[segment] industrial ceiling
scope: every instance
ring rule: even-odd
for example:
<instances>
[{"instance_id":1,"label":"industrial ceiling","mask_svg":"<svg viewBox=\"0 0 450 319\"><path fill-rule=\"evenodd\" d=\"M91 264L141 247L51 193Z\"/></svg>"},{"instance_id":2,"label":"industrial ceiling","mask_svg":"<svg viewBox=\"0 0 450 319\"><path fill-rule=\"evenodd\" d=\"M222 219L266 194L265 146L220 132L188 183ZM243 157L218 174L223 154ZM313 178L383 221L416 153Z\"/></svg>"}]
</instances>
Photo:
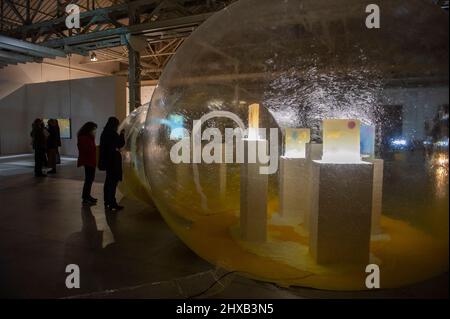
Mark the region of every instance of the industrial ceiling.
<instances>
[{"instance_id":1,"label":"industrial ceiling","mask_svg":"<svg viewBox=\"0 0 450 319\"><path fill-rule=\"evenodd\" d=\"M149 80L155 83L159 78L163 69L185 39L201 24L213 14L238 0L0 0L0 68L13 64L36 62L40 63L46 58L64 57L73 54L86 56L84 64L115 63L120 64L116 75L127 75L130 89L130 109L140 106L140 86L142 81ZM67 8L71 4L76 4L80 12L80 28L70 29L66 26ZM449 0L423 0L431 1L448 11Z\"/></svg>"},{"instance_id":2,"label":"industrial ceiling","mask_svg":"<svg viewBox=\"0 0 450 319\"><path fill-rule=\"evenodd\" d=\"M94 54L94 59L86 59L86 64L93 64L113 62L119 62L121 67L117 75L127 75L129 66L128 47L130 36L146 40L146 45L140 53L141 80L157 80L168 61L187 36L211 15L234 1L230 0L217 1L211 0L82 0L75 1L57 0L2 0L0 10L0 68L12 64L34 62L42 62L42 58L53 58L70 54L77 54L87 56ZM67 14L64 9L70 4L76 4L80 9L80 28L68 30L65 23Z\"/></svg>"}]
</instances>

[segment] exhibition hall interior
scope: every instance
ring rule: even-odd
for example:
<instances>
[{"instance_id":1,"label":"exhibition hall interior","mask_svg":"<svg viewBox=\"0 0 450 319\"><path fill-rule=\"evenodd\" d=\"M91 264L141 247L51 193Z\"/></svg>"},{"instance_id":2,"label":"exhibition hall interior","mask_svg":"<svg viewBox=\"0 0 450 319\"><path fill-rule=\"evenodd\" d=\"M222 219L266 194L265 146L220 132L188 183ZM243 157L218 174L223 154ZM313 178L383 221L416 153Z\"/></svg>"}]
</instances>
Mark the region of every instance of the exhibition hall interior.
<instances>
[{"instance_id":1,"label":"exhibition hall interior","mask_svg":"<svg viewBox=\"0 0 450 319\"><path fill-rule=\"evenodd\" d=\"M449 1L422 0L0 0L0 299L285 299L448 298L449 238L449 15Z\"/></svg>"}]
</instances>

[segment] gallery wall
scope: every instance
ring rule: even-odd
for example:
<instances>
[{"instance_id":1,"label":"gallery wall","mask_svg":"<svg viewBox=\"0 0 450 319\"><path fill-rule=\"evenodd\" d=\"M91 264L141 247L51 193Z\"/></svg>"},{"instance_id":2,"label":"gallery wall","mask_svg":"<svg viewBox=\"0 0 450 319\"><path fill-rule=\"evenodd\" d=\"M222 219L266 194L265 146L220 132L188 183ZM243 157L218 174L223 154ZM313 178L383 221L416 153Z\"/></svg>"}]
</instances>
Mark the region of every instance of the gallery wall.
<instances>
[{"instance_id":1,"label":"gallery wall","mask_svg":"<svg viewBox=\"0 0 450 319\"><path fill-rule=\"evenodd\" d=\"M18 89L22 86L26 84L46 82L70 80L85 78L111 76L114 72L119 70L119 63L90 64L86 64L86 58L75 55L64 58L58 57L54 59L44 59L42 63L32 63L12 65L0 69L0 99Z\"/></svg>"},{"instance_id":2,"label":"gallery wall","mask_svg":"<svg viewBox=\"0 0 450 319\"><path fill-rule=\"evenodd\" d=\"M87 78L68 81L60 81L30 84L26 84L0 100L0 155L18 154L32 152L30 136L31 124L35 118L70 118L72 123L72 139L62 140L61 154L71 156L77 156L76 134L79 128L87 121L95 121L99 127L97 134L97 144L101 131L109 116L116 116L121 120L126 117L126 78L114 77L105 77Z\"/></svg>"}]
</instances>

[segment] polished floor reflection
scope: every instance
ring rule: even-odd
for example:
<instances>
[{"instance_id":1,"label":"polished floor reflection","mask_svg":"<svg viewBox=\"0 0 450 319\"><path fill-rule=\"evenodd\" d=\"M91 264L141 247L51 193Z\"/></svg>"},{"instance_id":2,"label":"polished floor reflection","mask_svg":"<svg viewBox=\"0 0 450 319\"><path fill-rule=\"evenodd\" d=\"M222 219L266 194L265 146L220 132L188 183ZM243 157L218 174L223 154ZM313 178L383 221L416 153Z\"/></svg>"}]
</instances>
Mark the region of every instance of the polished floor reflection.
<instances>
[{"instance_id":1,"label":"polished floor reflection","mask_svg":"<svg viewBox=\"0 0 450 319\"><path fill-rule=\"evenodd\" d=\"M210 286L221 272L195 255L172 233L155 209L131 200L122 199L125 210L117 215L105 213L101 205L83 209L79 199L82 187L82 171L75 168L75 163L69 160L61 167L58 175L36 180L32 175L31 155L18 158L0 158L0 170L5 173L0 176L0 298L37 298L83 297L96 298L184 298L196 295ZM217 285L200 297L237 298L323 298L338 297L342 298L359 297L448 297L448 275L411 287L385 291L353 293L340 293L298 288L287 290L270 284L257 282L231 274L224 282L225 286ZM81 272L81 288L69 290L65 287L65 266L70 263L79 264ZM98 172L94 189L94 196L101 198L103 174ZM21 165L19 170L14 163L20 160Z\"/></svg>"}]
</instances>

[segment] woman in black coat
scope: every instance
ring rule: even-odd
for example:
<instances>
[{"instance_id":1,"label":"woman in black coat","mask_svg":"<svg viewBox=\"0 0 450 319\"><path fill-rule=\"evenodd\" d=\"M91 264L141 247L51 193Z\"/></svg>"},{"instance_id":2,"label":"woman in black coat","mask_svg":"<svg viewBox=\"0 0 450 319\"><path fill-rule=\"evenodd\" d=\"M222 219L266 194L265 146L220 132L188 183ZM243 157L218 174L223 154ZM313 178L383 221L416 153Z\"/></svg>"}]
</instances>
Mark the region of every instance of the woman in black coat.
<instances>
[{"instance_id":1,"label":"woman in black coat","mask_svg":"<svg viewBox=\"0 0 450 319\"><path fill-rule=\"evenodd\" d=\"M114 117L110 117L101 135L100 141L99 160L99 169L106 171L106 177L104 185L104 199L105 209L118 211L124 208L118 205L115 196L118 182L122 180L122 159L120 149L125 145L124 130L120 131L120 136L117 132L120 123L118 119Z\"/></svg>"},{"instance_id":2,"label":"woman in black coat","mask_svg":"<svg viewBox=\"0 0 450 319\"><path fill-rule=\"evenodd\" d=\"M50 174L54 174L56 173L56 169L58 149L60 142L60 140L59 129L57 125L57 121L54 119L49 119L48 122L48 128L47 128L49 135L47 139L47 149L48 167L52 169L46 173Z\"/></svg>"},{"instance_id":3,"label":"woman in black coat","mask_svg":"<svg viewBox=\"0 0 450 319\"><path fill-rule=\"evenodd\" d=\"M34 171L36 177L41 177L46 176L42 171L42 169L46 160L46 154L45 156L46 150L47 138L48 134L47 134L44 126L44 122L40 119L36 119L32 125L31 138L32 136L32 145L34 150L35 158L35 167Z\"/></svg>"}]
</instances>

